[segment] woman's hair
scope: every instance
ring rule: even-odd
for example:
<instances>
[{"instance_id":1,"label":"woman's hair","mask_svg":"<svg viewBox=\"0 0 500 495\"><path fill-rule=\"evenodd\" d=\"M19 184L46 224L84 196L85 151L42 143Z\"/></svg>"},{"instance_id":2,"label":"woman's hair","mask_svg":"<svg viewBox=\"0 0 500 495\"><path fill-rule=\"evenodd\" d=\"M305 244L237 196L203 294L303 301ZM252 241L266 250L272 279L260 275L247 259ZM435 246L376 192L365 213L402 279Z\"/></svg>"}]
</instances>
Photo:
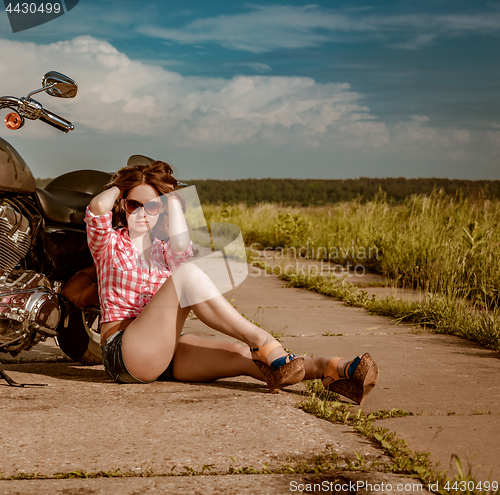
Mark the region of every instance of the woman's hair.
<instances>
[{"instance_id":1,"label":"woman's hair","mask_svg":"<svg viewBox=\"0 0 500 495\"><path fill-rule=\"evenodd\" d=\"M162 196L175 190L178 182L172 175L173 171L171 166L168 163L160 161L154 161L149 164L132 165L124 167L117 171L106 185L105 189L115 186L121 190L123 199L125 199L132 188L144 184L149 185L155 189L163 202L166 203L166 199ZM168 237L168 214L163 214L160 218L153 232L154 236L165 241ZM113 209L114 223L116 225L120 223L126 227L127 223L125 210L121 206L122 202L118 200Z\"/></svg>"}]
</instances>

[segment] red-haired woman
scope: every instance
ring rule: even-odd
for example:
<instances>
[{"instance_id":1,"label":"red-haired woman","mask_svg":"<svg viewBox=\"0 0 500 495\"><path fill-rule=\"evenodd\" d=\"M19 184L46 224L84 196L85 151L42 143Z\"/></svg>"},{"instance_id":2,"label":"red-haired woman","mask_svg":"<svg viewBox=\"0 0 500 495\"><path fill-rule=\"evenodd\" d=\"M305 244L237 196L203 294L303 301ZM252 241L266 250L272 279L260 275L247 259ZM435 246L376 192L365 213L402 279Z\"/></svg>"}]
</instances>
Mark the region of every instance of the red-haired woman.
<instances>
[{"instance_id":1,"label":"red-haired woman","mask_svg":"<svg viewBox=\"0 0 500 495\"><path fill-rule=\"evenodd\" d=\"M89 246L97 268L101 313L101 341L104 365L108 374L119 383L145 383L157 380L171 380L201 382L243 375L266 381L271 392L306 379L322 378L326 388L340 393L360 403L375 384L378 377L378 368L369 355L365 354L349 362L342 358L306 358L289 353L268 333L243 317L223 296L204 271L188 261L194 253L180 198L173 194L177 185L170 166L165 162L149 160L146 164L126 166L114 174L106 189L92 200L87 210L86 220ZM212 328L243 342L247 345L181 334L186 318L191 310L203 322ZM160 227L160 213L167 211L168 215L168 236L157 237L155 233ZM113 209L120 215L124 227L116 230L112 228ZM196 302L190 305L180 304L179 300ZM171 275L175 270L175 284Z\"/></svg>"}]
</instances>

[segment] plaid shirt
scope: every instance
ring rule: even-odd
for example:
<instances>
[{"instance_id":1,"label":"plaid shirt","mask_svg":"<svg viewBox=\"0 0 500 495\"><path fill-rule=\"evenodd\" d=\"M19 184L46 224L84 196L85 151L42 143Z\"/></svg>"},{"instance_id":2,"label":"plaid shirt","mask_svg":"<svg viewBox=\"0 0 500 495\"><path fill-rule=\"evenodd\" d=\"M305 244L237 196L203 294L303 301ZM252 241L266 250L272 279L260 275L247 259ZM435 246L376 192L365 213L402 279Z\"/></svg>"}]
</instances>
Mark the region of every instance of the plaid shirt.
<instances>
[{"instance_id":1,"label":"plaid shirt","mask_svg":"<svg viewBox=\"0 0 500 495\"><path fill-rule=\"evenodd\" d=\"M87 225L87 238L90 251L96 264L101 310L101 323L132 318L140 314L143 307L151 298L177 267L189 260L193 255L192 241L184 252L174 252L170 247L169 242L154 239L150 257L151 270L130 239L126 228L112 230L112 212L101 216L95 216L88 206L85 218Z\"/></svg>"}]
</instances>

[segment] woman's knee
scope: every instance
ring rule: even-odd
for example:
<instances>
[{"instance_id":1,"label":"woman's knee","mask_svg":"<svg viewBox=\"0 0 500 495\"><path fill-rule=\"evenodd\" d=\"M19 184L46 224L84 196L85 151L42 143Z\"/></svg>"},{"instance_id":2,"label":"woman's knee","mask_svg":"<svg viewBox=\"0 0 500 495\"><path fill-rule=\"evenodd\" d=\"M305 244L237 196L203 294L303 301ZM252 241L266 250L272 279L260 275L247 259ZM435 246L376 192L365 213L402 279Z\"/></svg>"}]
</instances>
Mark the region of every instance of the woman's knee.
<instances>
[{"instance_id":1,"label":"woman's knee","mask_svg":"<svg viewBox=\"0 0 500 495\"><path fill-rule=\"evenodd\" d=\"M174 270L172 274L174 276L180 280L191 280L194 278L198 278L204 274L203 270L201 270L198 266L193 263L184 263Z\"/></svg>"},{"instance_id":2,"label":"woman's knee","mask_svg":"<svg viewBox=\"0 0 500 495\"><path fill-rule=\"evenodd\" d=\"M172 275L173 282L177 289L182 288L180 289L204 293L208 291L213 292L211 291L217 290L213 280L210 277L204 270L193 263L187 263L182 265L173 272Z\"/></svg>"}]
</instances>

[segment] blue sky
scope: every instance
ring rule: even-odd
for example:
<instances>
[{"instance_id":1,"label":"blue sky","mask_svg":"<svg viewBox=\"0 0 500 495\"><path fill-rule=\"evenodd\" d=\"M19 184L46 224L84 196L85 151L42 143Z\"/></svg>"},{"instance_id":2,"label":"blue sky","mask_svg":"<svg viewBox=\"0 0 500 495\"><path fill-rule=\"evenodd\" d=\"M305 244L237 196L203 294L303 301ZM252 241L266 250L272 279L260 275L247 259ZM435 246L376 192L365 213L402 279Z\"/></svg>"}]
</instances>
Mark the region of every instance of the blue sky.
<instances>
[{"instance_id":1,"label":"blue sky","mask_svg":"<svg viewBox=\"0 0 500 495\"><path fill-rule=\"evenodd\" d=\"M145 154L171 162L183 179L207 178L286 177L305 178L400 177L500 178L500 69L498 64L500 41L500 3L452 1L306 2L148 1L131 0L111 1L81 0L73 10L51 22L13 35L5 12L0 12L0 71L3 95L22 96L38 86L41 76L50 69L66 73L79 82L79 93L75 100L58 100L45 95L35 97L46 107L71 120L76 129L65 136L39 122L28 122L21 130L0 132L26 159L37 177L45 177L80 168L117 170L131 154Z\"/></svg>"}]
</instances>

